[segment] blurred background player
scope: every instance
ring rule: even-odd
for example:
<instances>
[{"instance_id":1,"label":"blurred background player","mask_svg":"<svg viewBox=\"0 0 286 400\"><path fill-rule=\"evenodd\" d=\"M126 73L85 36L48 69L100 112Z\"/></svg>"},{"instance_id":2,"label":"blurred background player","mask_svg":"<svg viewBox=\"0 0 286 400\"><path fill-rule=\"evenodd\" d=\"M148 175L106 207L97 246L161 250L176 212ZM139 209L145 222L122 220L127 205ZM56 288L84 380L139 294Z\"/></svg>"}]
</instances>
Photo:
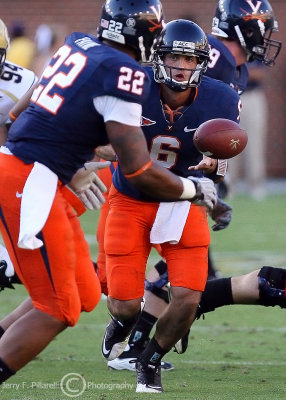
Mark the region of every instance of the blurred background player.
<instances>
[{"instance_id":1,"label":"blurred background player","mask_svg":"<svg viewBox=\"0 0 286 400\"><path fill-rule=\"evenodd\" d=\"M234 194L237 189L237 185L240 179L244 182L247 191L254 200L261 200L266 194L266 189L265 187L267 174L266 167L266 150L268 118L268 103L264 88L264 84L267 73L267 68L261 61L255 61L248 64L249 77L246 90L241 97L242 102L241 125L250 133L248 136L248 143L243 154L231 160L229 173L230 177L229 182L231 194Z\"/></svg>"},{"instance_id":2,"label":"blurred background player","mask_svg":"<svg viewBox=\"0 0 286 400\"><path fill-rule=\"evenodd\" d=\"M10 29L9 29L11 41L9 50L7 56L9 60L23 67L28 69L32 69L35 53L35 44L32 40L27 37L26 33L26 29L24 24L22 20L18 20L13 22Z\"/></svg>"},{"instance_id":3,"label":"blurred background player","mask_svg":"<svg viewBox=\"0 0 286 400\"><path fill-rule=\"evenodd\" d=\"M273 66L281 48L281 42L272 39L273 33L277 31L278 25L269 1L263 0L257 4L258 8L253 10L253 4L247 3L243 0L221 0L216 8L212 25L212 35L207 35L210 45L210 58L206 75L224 81L241 94L247 88L248 74L246 62L257 60L267 66ZM166 263L162 260L158 262L154 269L147 276L145 291L145 307L130 337L127 350L118 358L118 367L122 368L126 364L126 369L130 369L129 360L140 354L148 341L150 333L159 316L167 306L169 302L168 290L166 286L168 279ZM186 350L188 339L186 334L183 345L180 340L176 347L179 352ZM227 188L223 181L219 186L218 194L225 198ZM231 216L231 207L224 203L222 203L229 223ZM209 270L214 277L216 272L209 257ZM110 362L115 369L116 367L117 359ZM260 15L264 15L265 21L261 21ZM125 358L127 362L123 363Z\"/></svg>"}]
</instances>

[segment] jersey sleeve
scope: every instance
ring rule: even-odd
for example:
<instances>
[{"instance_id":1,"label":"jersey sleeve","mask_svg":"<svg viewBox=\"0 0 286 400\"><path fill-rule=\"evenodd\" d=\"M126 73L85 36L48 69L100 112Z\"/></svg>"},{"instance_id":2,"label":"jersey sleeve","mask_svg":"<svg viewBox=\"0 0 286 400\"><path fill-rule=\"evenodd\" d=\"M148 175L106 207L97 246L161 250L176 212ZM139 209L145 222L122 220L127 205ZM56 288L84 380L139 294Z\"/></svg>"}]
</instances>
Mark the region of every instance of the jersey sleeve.
<instances>
[{"instance_id":1,"label":"jersey sleeve","mask_svg":"<svg viewBox=\"0 0 286 400\"><path fill-rule=\"evenodd\" d=\"M123 124L134 126L140 126L140 122L142 111L142 106L139 104L126 101L110 96L101 96L94 99L94 104L95 108L99 114L103 116L105 122L110 121L114 121L119 122Z\"/></svg>"}]
</instances>

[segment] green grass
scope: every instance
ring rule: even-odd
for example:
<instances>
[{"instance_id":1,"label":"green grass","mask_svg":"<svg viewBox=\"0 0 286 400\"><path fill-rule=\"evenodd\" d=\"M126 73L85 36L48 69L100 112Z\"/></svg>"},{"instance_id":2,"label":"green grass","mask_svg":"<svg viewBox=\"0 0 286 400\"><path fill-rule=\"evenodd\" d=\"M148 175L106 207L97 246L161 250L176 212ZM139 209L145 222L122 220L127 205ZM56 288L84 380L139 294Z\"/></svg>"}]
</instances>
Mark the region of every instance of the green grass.
<instances>
[{"instance_id":1,"label":"green grass","mask_svg":"<svg viewBox=\"0 0 286 400\"><path fill-rule=\"evenodd\" d=\"M208 400L284 400L286 396L285 374L286 368L286 357L283 345L286 339L285 310L250 306L231 306L222 308L206 315L206 319L197 320L192 329L190 344L186 353L180 356L172 352L166 356L166 360L175 363L175 371L163 373L163 381L165 392L161 395L135 394L135 373L108 370L100 354L100 345L104 330L109 318L106 307L106 302L103 298L98 307L91 313L82 315L77 327L68 329L56 338L40 355L1 387L0 392L0 400L66 400L75 398L81 400L118 400L149 399L159 396L166 400L175 399ZM286 266L286 195L269 197L263 201L255 202L246 197L236 197L230 201L234 209L233 221L227 230L212 234L212 250L217 267L224 275L244 273L264 265ZM79 374L85 378L86 389L81 395L72 397L76 392L63 393L59 386L61 381L66 374ZM6 289L1 295L2 300L0 318L11 310L25 298L25 289L18 285L15 291ZM88 239L94 241L98 212L90 212L81 218ZM83 382L79 379L70 384L71 390L81 390ZM150 265L159 258L153 251L149 261ZM92 244L91 250L94 257L96 251L96 245Z\"/></svg>"}]
</instances>

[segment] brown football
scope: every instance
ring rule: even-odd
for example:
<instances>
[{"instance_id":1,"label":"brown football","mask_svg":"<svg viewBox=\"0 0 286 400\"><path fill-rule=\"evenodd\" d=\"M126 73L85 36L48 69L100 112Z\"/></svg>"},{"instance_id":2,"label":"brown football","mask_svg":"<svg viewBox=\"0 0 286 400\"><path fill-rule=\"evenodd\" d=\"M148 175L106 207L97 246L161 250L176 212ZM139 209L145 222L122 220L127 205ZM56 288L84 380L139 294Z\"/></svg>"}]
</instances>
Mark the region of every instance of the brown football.
<instances>
[{"instance_id":1,"label":"brown football","mask_svg":"<svg viewBox=\"0 0 286 400\"><path fill-rule=\"evenodd\" d=\"M231 120L221 118L217 118L205 122L198 127L194 135L193 140L195 146L199 152L209 157L219 159L228 159L234 157L243 151L247 144L248 139L246 131L235 122Z\"/></svg>"}]
</instances>

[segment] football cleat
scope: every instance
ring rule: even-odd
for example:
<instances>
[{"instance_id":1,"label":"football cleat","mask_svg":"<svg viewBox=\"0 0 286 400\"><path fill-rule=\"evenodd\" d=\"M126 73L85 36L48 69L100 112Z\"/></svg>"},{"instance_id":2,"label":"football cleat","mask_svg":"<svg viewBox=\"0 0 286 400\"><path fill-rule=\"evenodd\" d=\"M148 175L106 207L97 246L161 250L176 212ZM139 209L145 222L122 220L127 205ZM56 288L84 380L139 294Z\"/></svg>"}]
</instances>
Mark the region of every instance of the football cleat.
<instances>
[{"instance_id":1,"label":"football cleat","mask_svg":"<svg viewBox=\"0 0 286 400\"><path fill-rule=\"evenodd\" d=\"M107 364L110 369L117 370L123 370L134 371L136 370L135 366L135 362L138 356L144 349L143 347L139 349L139 348L133 345L129 346L128 344L124 352L117 358L111 361L107 361L109 362ZM164 371L170 371L174 369L174 365L171 363L163 361L161 361L161 370Z\"/></svg>"},{"instance_id":2,"label":"football cleat","mask_svg":"<svg viewBox=\"0 0 286 400\"><path fill-rule=\"evenodd\" d=\"M155 366L151 365L143 366L140 361L136 361L137 384L136 389L136 393L159 393L163 392L163 389L161 381L161 366Z\"/></svg>"},{"instance_id":3,"label":"football cleat","mask_svg":"<svg viewBox=\"0 0 286 400\"><path fill-rule=\"evenodd\" d=\"M174 351L178 353L179 354L184 354L188 347L188 343L190 331L190 328L185 335L174 345Z\"/></svg>"},{"instance_id":4,"label":"football cleat","mask_svg":"<svg viewBox=\"0 0 286 400\"><path fill-rule=\"evenodd\" d=\"M4 290L4 288L7 288L14 289L14 287L11 282L12 278L8 276L6 276L6 271L8 266L6 261L5 260L1 260L0 263L0 291Z\"/></svg>"},{"instance_id":5,"label":"football cleat","mask_svg":"<svg viewBox=\"0 0 286 400\"><path fill-rule=\"evenodd\" d=\"M269 266L263 266L258 274L259 294L259 304L266 306L274 306L278 305L282 308L286 308L286 268L277 268Z\"/></svg>"},{"instance_id":6,"label":"football cleat","mask_svg":"<svg viewBox=\"0 0 286 400\"><path fill-rule=\"evenodd\" d=\"M125 349L129 339L133 326L125 327L122 322L112 317L112 319L108 325L106 329L104 337L102 343L102 354L105 359L109 361L113 360L121 355L124 350Z\"/></svg>"}]
</instances>

